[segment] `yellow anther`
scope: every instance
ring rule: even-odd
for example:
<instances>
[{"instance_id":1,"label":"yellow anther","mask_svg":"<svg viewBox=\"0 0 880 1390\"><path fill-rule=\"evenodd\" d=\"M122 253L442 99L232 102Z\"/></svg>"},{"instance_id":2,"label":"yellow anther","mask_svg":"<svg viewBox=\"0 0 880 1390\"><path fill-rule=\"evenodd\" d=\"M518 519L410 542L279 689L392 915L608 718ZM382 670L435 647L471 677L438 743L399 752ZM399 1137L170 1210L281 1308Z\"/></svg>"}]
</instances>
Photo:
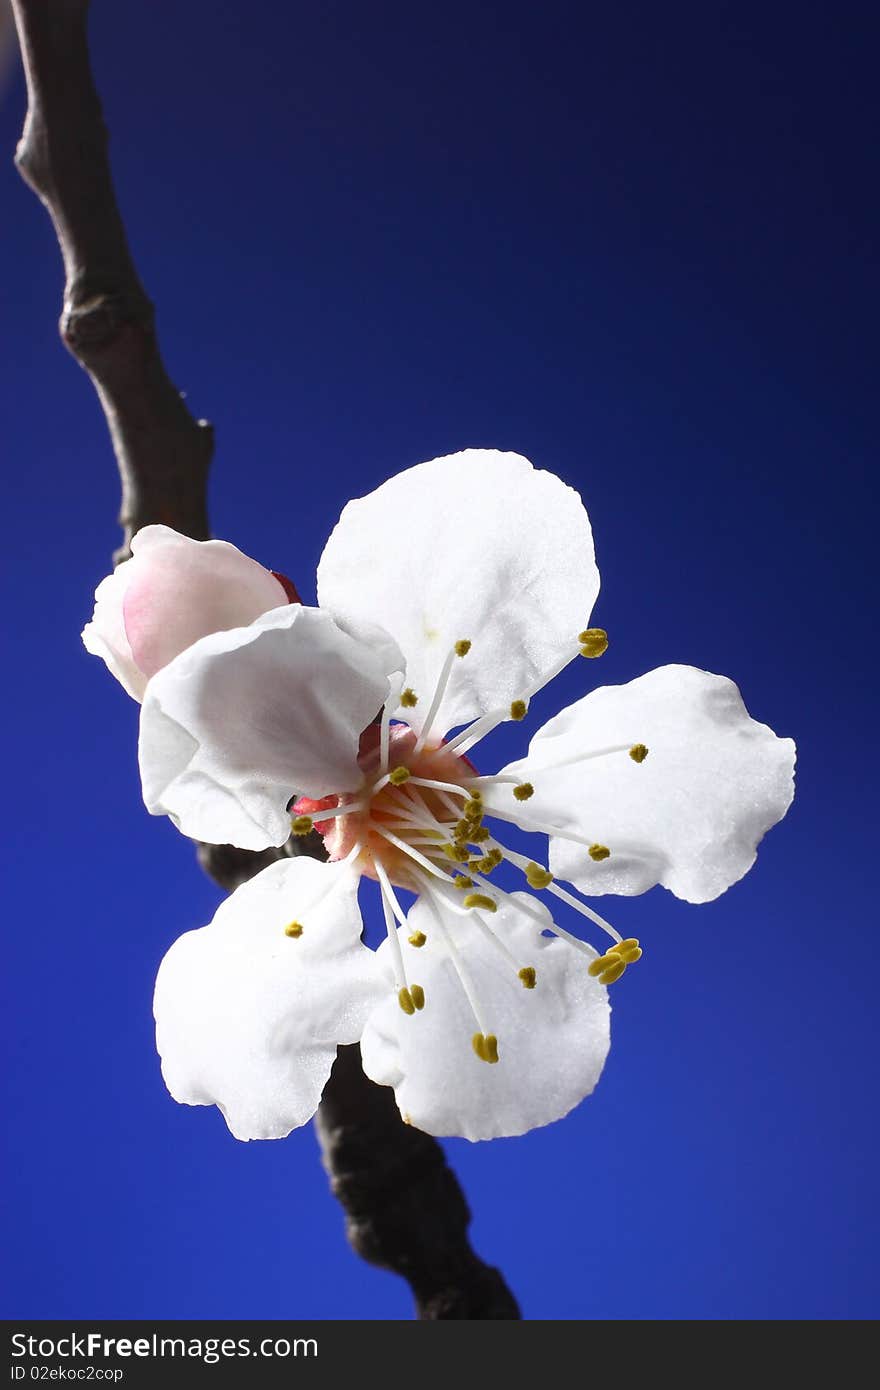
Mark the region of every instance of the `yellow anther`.
<instances>
[{"instance_id":1,"label":"yellow anther","mask_svg":"<svg viewBox=\"0 0 880 1390\"><path fill-rule=\"evenodd\" d=\"M406 782L411 776L410 770L406 767L401 765L394 768L389 775L389 780L392 785L399 786Z\"/></svg>"},{"instance_id":2,"label":"yellow anther","mask_svg":"<svg viewBox=\"0 0 880 1390\"><path fill-rule=\"evenodd\" d=\"M291 824L291 830L294 835L299 837L307 835L313 828L314 823L312 817L305 815L301 815L292 819Z\"/></svg>"},{"instance_id":3,"label":"yellow anther","mask_svg":"<svg viewBox=\"0 0 880 1390\"><path fill-rule=\"evenodd\" d=\"M409 992L413 1003L416 1009L420 1010L424 1008L425 1000L425 996L423 988L416 984L410 986Z\"/></svg>"},{"instance_id":4,"label":"yellow anther","mask_svg":"<svg viewBox=\"0 0 880 1390\"><path fill-rule=\"evenodd\" d=\"M534 989L536 985L536 972L535 968L531 966L521 968L518 972L518 977L526 989Z\"/></svg>"},{"instance_id":5,"label":"yellow anther","mask_svg":"<svg viewBox=\"0 0 880 1390\"><path fill-rule=\"evenodd\" d=\"M416 931L408 937L409 944L414 947L417 948L423 947L427 939L425 934L420 931Z\"/></svg>"},{"instance_id":6,"label":"yellow anther","mask_svg":"<svg viewBox=\"0 0 880 1390\"><path fill-rule=\"evenodd\" d=\"M303 932L303 925L296 921L291 921L284 929L284 933L287 937L295 939L300 937Z\"/></svg>"},{"instance_id":7,"label":"yellow anther","mask_svg":"<svg viewBox=\"0 0 880 1390\"><path fill-rule=\"evenodd\" d=\"M464 890L474 887L474 880L470 877L466 875L462 875L455 879L454 885L455 889Z\"/></svg>"},{"instance_id":8,"label":"yellow anther","mask_svg":"<svg viewBox=\"0 0 880 1390\"><path fill-rule=\"evenodd\" d=\"M471 788L470 795L471 800L481 806L483 799L482 793L479 788Z\"/></svg>"},{"instance_id":9,"label":"yellow anther","mask_svg":"<svg viewBox=\"0 0 880 1390\"><path fill-rule=\"evenodd\" d=\"M515 721L520 721L524 719L527 713L528 707L527 703L523 699L513 700L510 706L510 718Z\"/></svg>"},{"instance_id":10,"label":"yellow anther","mask_svg":"<svg viewBox=\"0 0 880 1390\"><path fill-rule=\"evenodd\" d=\"M627 965L624 960L612 958L606 969L599 976L599 982L606 986L616 982L625 972Z\"/></svg>"},{"instance_id":11,"label":"yellow anther","mask_svg":"<svg viewBox=\"0 0 880 1390\"><path fill-rule=\"evenodd\" d=\"M634 745L629 751L629 755L636 763L642 763L648 755L649 749L643 744L639 743Z\"/></svg>"},{"instance_id":12,"label":"yellow anther","mask_svg":"<svg viewBox=\"0 0 880 1390\"><path fill-rule=\"evenodd\" d=\"M613 953L623 960L627 965L635 962L640 959L643 953L639 945L638 939L630 938L621 942L613 949Z\"/></svg>"},{"instance_id":13,"label":"yellow anther","mask_svg":"<svg viewBox=\"0 0 880 1390\"><path fill-rule=\"evenodd\" d=\"M604 955L592 961L587 972L604 985L612 984L622 976L628 965L641 958L642 952L637 939L629 938L611 946Z\"/></svg>"},{"instance_id":14,"label":"yellow anther","mask_svg":"<svg viewBox=\"0 0 880 1390\"><path fill-rule=\"evenodd\" d=\"M553 881L553 875L549 870L534 862L530 862L527 866L525 870L527 881L532 888L537 889L543 889L549 886Z\"/></svg>"},{"instance_id":15,"label":"yellow anther","mask_svg":"<svg viewBox=\"0 0 880 1390\"><path fill-rule=\"evenodd\" d=\"M462 639L455 642L454 647L455 652L458 657L462 658L466 656L471 648L471 641L467 639Z\"/></svg>"},{"instance_id":16,"label":"yellow anther","mask_svg":"<svg viewBox=\"0 0 880 1390\"><path fill-rule=\"evenodd\" d=\"M498 1063L497 1037L491 1034L474 1033L472 1040L473 1050L479 1059L488 1063Z\"/></svg>"},{"instance_id":17,"label":"yellow anther","mask_svg":"<svg viewBox=\"0 0 880 1390\"><path fill-rule=\"evenodd\" d=\"M499 850L492 849L483 856L479 857L475 856L471 861L472 866L483 875L487 875L493 871L503 860L503 856Z\"/></svg>"},{"instance_id":18,"label":"yellow anther","mask_svg":"<svg viewBox=\"0 0 880 1390\"><path fill-rule=\"evenodd\" d=\"M590 858L596 862L600 862L610 857L611 852L609 848L600 844L593 844L588 851Z\"/></svg>"},{"instance_id":19,"label":"yellow anther","mask_svg":"<svg viewBox=\"0 0 880 1390\"><path fill-rule=\"evenodd\" d=\"M464 803L462 816L471 820L480 818L483 814L483 807L481 798L472 797Z\"/></svg>"},{"instance_id":20,"label":"yellow anther","mask_svg":"<svg viewBox=\"0 0 880 1390\"><path fill-rule=\"evenodd\" d=\"M520 801L528 800L534 793L534 788L531 783L525 782L514 787L513 794L516 799Z\"/></svg>"},{"instance_id":21,"label":"yellow anther","mask_svg":"<svg viewBox=\"0 0 880 1390\"><path fill-rule=\"evenodd\" d=\"M608 644L607 632L600 628L589 628L578 634L578 640L580 644L580 652L583 657L596 658L600 656L607 650Z\"/></svg>"},{"instance_id":22,"label":"yellow anther","mask_svg":"<svg viewBox=\"0 0 880 1390\"><path fill-rule=\"evenodd\" d=\"M490 837L490 832L488 828L477 824L469 833L467 837L471 843L482 843Z\"/></svg>"},{"instance_id":23,"label":"yellow anther","mask_svg":"<svg viewBox=\"0 0 880 1390\"><path fill-rule=\"evenodd\" d=\"M398 1001L401 1008L406 1014L411 1015L415 1013L415 1004L409 989L402 987L398 993Z\"/></svg>"},{"instance_id":24,"label":"yellow anther","mask_svg":"<svg viewBox=\"0 0 880 1390\"><path fill-rule=\"evenodd\" d=\"M477 908L494 913L497 909L497 905L495 901L486 894L476 893L469 893L464 900L464 906L467 908Z\"/></svg>"},{"instance_id":25,"label":"yellow anther","mask_svg":"<svg viewBox=\"0 0 880 1390\"><path fill-rule=\"evenodd\" d=\"M400 701L401 706L405 708L413 708L418 702L418 697L414 691L410 688L405 688L401 694Z\"/></svg>"},{"instance_id":26,"label":"yellow anther","mask_svg":"<svg viewBox=\"0 0 880 1390\"><path fill-rule=\"evenodd\" d=\"M447 843L442 846L443 852L447 858L456 862L463 863L468 863L470 856L467 848L460 844Z\"/></svg>"}]
</instances>

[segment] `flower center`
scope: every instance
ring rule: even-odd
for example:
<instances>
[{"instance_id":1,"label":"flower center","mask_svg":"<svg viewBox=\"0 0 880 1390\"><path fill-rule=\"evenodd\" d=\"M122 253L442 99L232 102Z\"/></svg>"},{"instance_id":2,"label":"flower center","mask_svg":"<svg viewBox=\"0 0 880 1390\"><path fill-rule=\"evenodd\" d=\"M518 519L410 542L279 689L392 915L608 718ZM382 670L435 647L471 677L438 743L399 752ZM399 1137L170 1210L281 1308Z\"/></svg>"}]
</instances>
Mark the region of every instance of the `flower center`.
<instances>
[{"instance_id":1,"label":"flower center","mask_svg":"<svg viewBox=\"0 0 880 1390\"><path fill-rule=\"evenodd\" d=\"M531 890L548 892L603 930L615 943L603 954L556 924L547 912L519 894L516 909L534 917L540 929L563 939L587 957L589 973L604 985L615 982L641 955L638 940L622 936L595 911L555 881L550 869L507 847L483 822L484 816L516 823L521 829L580 842L595 863L611 857L608 846L546 823L526 821L517 811L484 805L483 792L510 783L514 803L528 802L534 794L533 784L506 773L480 778L466 753L507 718L518 722L526 716L529 698L577 653L590 658L603 654L608 638L602 629L585 629L578 637L576 647L511 703L479 717L447 742L431 731L456 660L466 657L472 645L468 638L455 642L445 660L419 733L405 723L390 723L393 710L414 708L419 699L397 672L379 720L361 735L358 762L364 778L359 791L317 799L301 797L289 808L293 834L304 835L315 829L322 835L330 861L346 861L379 884L398 1001L405 1014L416 1015L425 1007L425 990L408 979L397 928L410 929L394 888L411 890L426 903L472 1010L477 1029L472 1038L474 1054L485 1063L499 1062L498 1042L455 941L454 919L467 918L528 992L537 988L536 968L518 960L489 920L511 896L486 877L505 862L521 870ZM626 744L579 753L571 762L626 753L638 764L649 752L643 743ZM411 947L424 947L427 934L418 929L407 936ZM296 921L286 931L294 938L303 932Z\"/></svg>"},{"instance_id":2,"label":"flower center","mask_svg":"<svg viewBox=\"0 0 880 1390\"><path fill-rule=\"evenodd\" d=\"M318 801L303 796L292 806L292 815L311 819L323 839L330 861L345 859L360 844L360 849L353 861L359 872L380 882L385 874L393 885L416 892L421 889L416 870L425 851L435 851L446 837L452 843L457 826L463 819L465 805L473 799L469 784L477 772L467 758L452 752L445 753L443 743L420 746L416 733L406 724L393 724L388 730L387 766L391 771L382 771L381 726L372 724L361 737L358 761L366 779L360 791L339 797L331 795ZM334 810L336 815L322 820L320 812ZM461 850L461 859L467 861L467 851Z\"/></svg>"}]
</instances>

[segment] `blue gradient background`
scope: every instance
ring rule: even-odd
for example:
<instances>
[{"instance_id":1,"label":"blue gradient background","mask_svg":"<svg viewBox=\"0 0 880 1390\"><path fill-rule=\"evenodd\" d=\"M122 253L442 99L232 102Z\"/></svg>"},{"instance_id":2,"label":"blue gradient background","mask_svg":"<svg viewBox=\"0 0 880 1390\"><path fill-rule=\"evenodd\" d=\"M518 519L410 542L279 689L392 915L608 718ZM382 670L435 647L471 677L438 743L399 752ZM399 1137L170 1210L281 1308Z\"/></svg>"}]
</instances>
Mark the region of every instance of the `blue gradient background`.
<instances>
[{"instance_id":1,"label":"blue gradient background","mask_svg":"<svg viewBox=\"0 0 880 1390\"><path fill-rule=\"evenodd\" d=\"M878 283L869 237L876 193L869 102L877 35L875 7L732 4L285 4L95 3L92 43L122 205L173 378L218 431L210 501L215 532L291 576L313 602L315 562L343 503L406 465L472 444L516 449L580 488L591 513L604 585L595 616L613 638L600 669L580 663L533 703L539 721L597 677L613 684L673 660L735 676L753 715L799 740L799 798L746 879L713 905L694 909L661 890L603 908L648 948L615 995L613 1052L597 1094L564 1121L515 1141L447 1146L473 1206L475 1246L506 1272L529 1318L838 1318L874 1316L876 995L875 619L865 600L876 549L876 496L870 493ZM117 540L118 485L103 420L89 384L56 339L62 275L49 220L11 167L24 104L21 75L10 72L0 106L0 164L5 613L5 945L7 1316L408 1318L406 1285L352 1257L308 1128L279 1143L235 1143L215 1110L178 1107L166 1096L154 1051L150 1003L156 965L173 937L209 918L219 897L173 829L142 811L135 766L136 708L80 646L79 633ZM496 738L483 763L515 755L520 730ZM444 498L475 531L465 497Z\"/></svg>"}]
</instances>

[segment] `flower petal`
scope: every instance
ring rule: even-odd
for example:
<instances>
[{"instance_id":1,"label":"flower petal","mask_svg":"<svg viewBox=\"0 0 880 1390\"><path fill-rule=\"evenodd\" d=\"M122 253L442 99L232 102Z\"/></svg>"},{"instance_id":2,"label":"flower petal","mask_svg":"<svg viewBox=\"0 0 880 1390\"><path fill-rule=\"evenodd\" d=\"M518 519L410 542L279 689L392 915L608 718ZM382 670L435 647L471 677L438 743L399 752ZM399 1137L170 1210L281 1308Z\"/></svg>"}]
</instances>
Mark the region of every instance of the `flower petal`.
<instances>
[{"instance_id":1,"label":"flower petal","mask_svg":"<svg viewBox=\"0 0 880 1390\"><path fill-rule=\"evenodd\" d=\"M419 705L404 716L417 727L429 704L445 659L456 641L467 638L473 645L466 659L455 662L451 680L434 725L438 734L514 699L576 644L577 633L586 626L600 586L589 521L578 494L550 473L535 470L527 459L513 453L473 449L412 467L346 507L325 548L318 570L319 603L341 619L363 618L380 623L397 640L406 658L408 684L418 693Z\"/></svg>"},{"instance_id":2,"label":"flower petal","mask_svg":"<svg viewBox=\"0 0 880 1390\"><path fill-rule=\"evenodd\" d=\"M610 858L594 863L585 847L557 836L550 839L550 868L588 894L638 894L660 882L680 898L696 903L712 900L741 878L754 863L759 840L785 813L792 800L795 744L750 718L734 682L689 666L671 665L654 670L624 686L599 688L552 718L533 738L527 758L504 770L534 784L534 796L514 813L521 824L548 823L610 848ZM640 743L649 747L648 757L639 764L624 751L588 761L584 756L602 747ZM569 766L553 766L569 758Z\"/></svg>"},{"instance_id":3,"label":"flower petal","mask_svg":"<svg viewBox=\"0 0 880 1390\"><path fill-rule=\"evenodd\" d=\"M362 923L357 904L357 876L349 866L326 864L305 857L278 861L243 886L221 905L211 925L184 934L171 947L159 968L153 1004L164 1080L175 1099L189 1105L219 1105L233 1134L240 1139L281 1138L314 1115L339 1045L356 1042L382 987L374 953L360 943ZM299 938L285 935L285 926L295 921L303 926Z\"/></svg>"},{"instance_id":4,"label":"flower petal","mask_svg":"<svg viewBox=\"0 0 880 1390\"><path fill-rule=\"evenodd\" d=\"M102 657L113 674L135 698L141 700L147 680L193 642L213 632L245 626L261 614L288 603L287 591L272 573L228 543L220 541L196 541L161 524L144 527L132 540L132 555L97 587L94 616L82 634L87 650Z\"/></svg>"},{"instance_id":5,"label":"flower petal","mask_svg":"<svg viewBox=\"0 0 880 1390\"><path fill-rule=\"evenodd\" d=\"M402 1013L393 988L368 1021L361 1042L364 1070L376 1083L393 1086L400 1111L409 1122L436 1136L457 1135L473 1140L517 1135L562 1117L595 1088L610 1046L607 990L588 975L586 958L562 940L543 936L534 914L552 919L541 903L525 894L512 894L491 919L491 927L516 959L536 969L536 987L525 990L515 971L469 919L444 911L444 922L479 1002L487 1028L497 1036L499 1063L490 1065L476 1057L471 1040L478 1028L448 948L427 903L419 899L399 935L409 979L420 984L425 991L425 1008L411 1016ZM387 942L376 953L389 981L393 981ZM408 944L409 933L424 932L428 942L418 950Z\"/></svg>"},{"instance_id":6,"label":"flower petal","mask_svg":"<svg viewBox=\"0 0 880 1390\"><path fill-rule=\"evenodd\" d=\"M286 807L292 795L303 792L315 798L356 789L363 779L357 760L359 737L387 697L389 682L379 653L343 633L328 615L316 609L293 605L265 614L247 627L203 637L150 680L142 709L139 752L144 799L151 814L168 814L183 833L207 841L256 850L285 843L290 827Z\"/></svg>"},{"instance_id":7,"label":"flower petal","mask_svg":"<svg viewBox=\"0 0 880 1390\"><path fill-rule=\"evenodd\" d=\"M124 624L134 659L148 679L196 640L211 633L246 626L255 618L288 602L286 591L272 573L227 542L217 540L195 541L164 526L145 527L132 541L133 573L124 597Z\"/></svg>"},{"instance_id":8,"label":"flower petal","mask_svg":"<svg viewBox=\"0 0 880 1390\"><path fill-rule=\"evenodd\" d=\"M120 564L113 573L104 578L95 590L95 605L92 619L84 628L81 635L86 650L102 659L111 673L134 699L141 702L148 679L135 662L124 626L123 615L124 596L132 573L132 560Z\"/></svg>"}]
</instances>

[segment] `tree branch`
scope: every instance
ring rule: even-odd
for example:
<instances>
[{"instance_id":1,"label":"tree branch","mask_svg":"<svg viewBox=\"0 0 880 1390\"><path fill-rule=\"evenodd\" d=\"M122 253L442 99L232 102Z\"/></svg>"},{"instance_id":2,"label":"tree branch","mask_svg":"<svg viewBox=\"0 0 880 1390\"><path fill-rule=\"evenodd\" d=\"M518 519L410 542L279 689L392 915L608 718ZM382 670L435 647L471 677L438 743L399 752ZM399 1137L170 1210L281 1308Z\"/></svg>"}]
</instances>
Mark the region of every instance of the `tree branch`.
<instances>
[{"instance_id":1,"label":"tree branch","mask_svg":"<svg viewBox=\"0 0 880 1390\"><path fill-rule=\"evenodd\" d=\"M418 1318L425 1320L482 1320L519 1319L519 1308L498 1270L483 1263L470 1246L467 1230L471 1218L464 1194L437 1141L420 1130L403 1124L391 1088L375 1086L363 1073L358 1045L340 1047L316 1117L316 1127L332 1189L346 1210L348 1238L354 1250L369 1262L404 1276L414 1293Z\"/></svg>"},{"instance_id":2,"label":"tree branch","mask_svg":"<svg viewBox=\"0 0 880 1390\"><path fill-rule=\"evenodd\" d=\"M89 63L86 28L89 0L11 0L25 66L29 106L16 157L17 168L50 212L62 253L66 279L60 329L63 342L94 382L107 421L122 483L121 521L125 542L117 558L125 558L133 533L148 523L163 522L199 540L209 537L205 488L213 444L211 426L193 419L159 357L153 309L134 268L114 191L107 150L107 134Z\"/></svg>"},{"instance_id":3,"label":"tree branch","mask_svg":"<svg viewBox=\"0 0 880 1390\"><path fill-rule=\"evenodd\" d=\"M65 345L93 380L107 421L121 477L124 544L116 559L126 558L131 537L148 523L162 522L196 539L208 538L206 487L213 442L210 425L193 419L163 366L156 339L153 309L134 268L114 191L107 152L107 135L89 64L86 23L89 0L11 0L27 77L29 106L15 161L22 175L48 209L58 237L66 278L60 333ZM317 1127L332 1188L347 1210L350 1243L365 1259L398 1272L411 1282L420 1318L517 1318L518 1310L498 1271L485 1266L471 1250L466 1233L470 1217L461 1189L433 1138L403 1124L390 1090L366 1080L357 1046L341 1048L320 1108ZM227 846L199 846L200 863L229 892L279 857L303 852L323 859L323 842L316 834L259 855Z\"/></svg>"}]
</instances>

